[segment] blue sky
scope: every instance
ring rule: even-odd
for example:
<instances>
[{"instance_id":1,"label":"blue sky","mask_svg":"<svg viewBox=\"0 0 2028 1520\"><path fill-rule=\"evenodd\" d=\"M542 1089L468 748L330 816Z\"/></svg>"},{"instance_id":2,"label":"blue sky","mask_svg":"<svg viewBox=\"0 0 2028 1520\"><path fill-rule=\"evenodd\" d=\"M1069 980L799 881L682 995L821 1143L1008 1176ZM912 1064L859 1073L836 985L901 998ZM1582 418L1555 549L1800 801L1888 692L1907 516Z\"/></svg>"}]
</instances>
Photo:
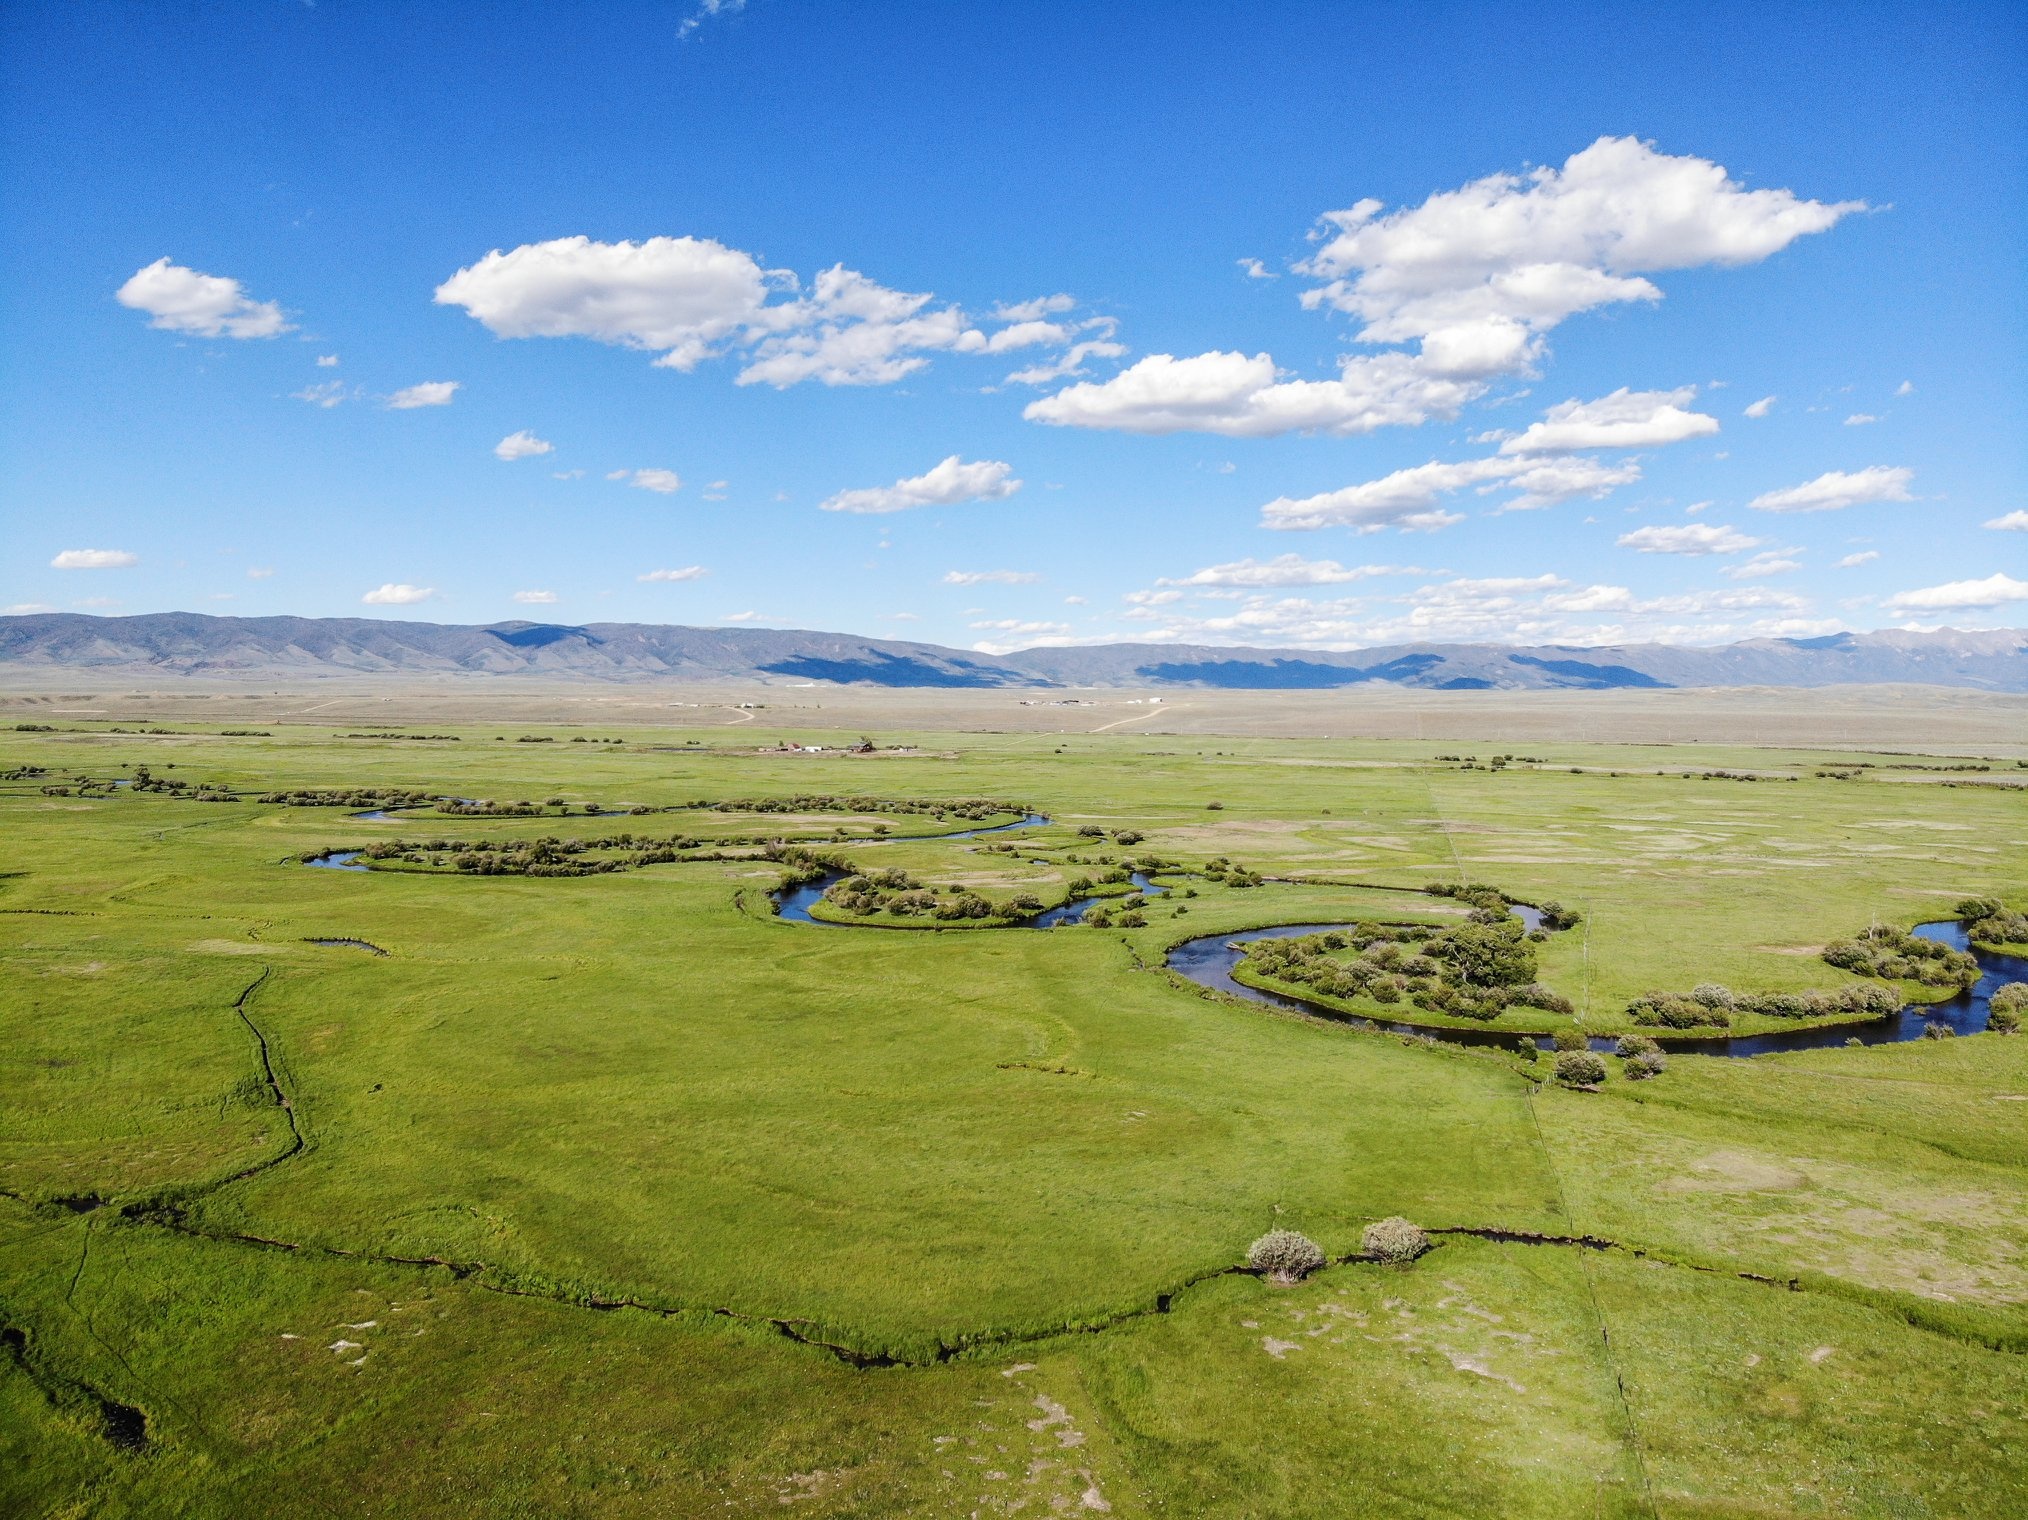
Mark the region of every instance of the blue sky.
<instances>
[{"instance_id":1,"label":"blue sky","mask_svg":"<svg viewBox=\"0 0 2028 1520\"><path fill-rule=\"evenodd\" d=\"M701 5L16 4L1 11L0 607L29 610L776 624L993 648L1103 639L1351 647L1423 638L1585 643L2028 623L2028 24L2014 6L1449 6Z\"/></svg>"}]
</instances>

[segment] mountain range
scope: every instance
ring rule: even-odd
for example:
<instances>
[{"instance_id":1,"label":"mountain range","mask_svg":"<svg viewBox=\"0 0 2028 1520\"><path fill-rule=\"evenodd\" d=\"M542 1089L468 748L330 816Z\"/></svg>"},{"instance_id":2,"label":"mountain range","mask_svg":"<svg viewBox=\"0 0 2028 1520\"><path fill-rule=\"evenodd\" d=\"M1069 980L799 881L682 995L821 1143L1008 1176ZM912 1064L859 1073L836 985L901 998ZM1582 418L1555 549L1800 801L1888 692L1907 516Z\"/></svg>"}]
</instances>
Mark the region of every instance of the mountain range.
<instances>
[{"instance_id":1,"label":"mountain range","mask_svg":"<svg viewBox=\"0 0 2028 1520\"><path fill-rule=\"evenodd\" d=\"M1589 647L1422 643L1349 651L1120 643L1034 648L994 656L929 644L811 631L611 623L560 625L518 621L477 626L350 618L246 618L170 613L117 617L51 613L0 617L0 677L64 672L123 680L166 676L257 681L351 677L720 682L832 682L894 687L1201 687L1267 689L1328 689L1372 682L1435 690L1589 689L1906 683L2028 692L2028 630L1842 633L1812 638L1765 638L1712 647L1636 644Z\"/></svg>"}]
</instances>

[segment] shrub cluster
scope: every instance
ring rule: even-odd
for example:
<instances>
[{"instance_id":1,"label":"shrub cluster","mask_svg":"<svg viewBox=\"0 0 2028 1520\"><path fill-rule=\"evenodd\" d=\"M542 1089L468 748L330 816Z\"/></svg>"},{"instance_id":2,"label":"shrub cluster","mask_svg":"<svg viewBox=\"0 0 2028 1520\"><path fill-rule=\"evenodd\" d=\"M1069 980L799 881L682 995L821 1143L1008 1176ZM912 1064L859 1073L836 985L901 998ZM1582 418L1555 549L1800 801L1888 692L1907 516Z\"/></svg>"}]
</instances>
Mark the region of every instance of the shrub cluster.
<instances>
[{"instance_id":1,"label":"shrub cluster","mask_svg":"<svg viewBox=\"0 0 2028 1520\"><path fill-rule=\"evenodd\" d=\"M1138 894L1133 894L1119 902L1117 909L1103 905L1089 908L1077 921L1081 926L1098 929L1146 927L1147 919L1144 912L1145 898Z\"/></svg>"},{"instance_id":2,"label":"shrub cluster","mask_svg":"<svg viewBox=\"0 0 2028 1520\"><path fill-rule=\"evenodd\" d=\"M685 805L689 810L758 813L854 813L928 816L937 819L956 818L975 823L1000 815L1025 813L1027 809L1021 804L985 798L933 799L903 799L858 795L826 794L800 794L775 798L743 798L718 801L698 800Z\"/></svg>"},{"instance_id":3,"label":"shrub cluster","mask_svg":"<svg viewBox=\"0 0 2028 1520\"><path fill-rule=\"evenodd\" d=\"M1576 927L1582 920L1581 914L1575 910L1566 908L1558 901L1550 900L1540 904L1541 923L1546 929L1560 931Z\"/></svg>"},{"instance_id":4,"label":"shrub cluster","mask_svg":"<svg viewBox=\"0 0 2028 1520\"><path fill-rule=\"evenodd\" d=\"M1971 988L1982 973L1975 957L1941 942L1922 938L1898 927L1874 924L1854 939L1833 942L1822 951L1825 962L1864 976L1893 980L1913 980L1928 986Z\"/></svg>"},{"instance_id":5,"label":"shrub cluster","mask_svg":"<svg viewBox=\"0 0 2028 1520\"><path fill-rule=\"evenodd\" d=\"M1367 1225L1362 1236L1362 1250L1365 1255L1384 1262L1411 1262L1430 1248L1430 1241L1425 1231L1410 1221L1399 1216L1391 1216Z\"/></svg>"},{"instance_id":6,"label":"shrub cluster","mask_svg":"<svg viewBox=\"0 0 2028 1520\"><path fill-rule=\"evenodd\" d=\"M1447 929L1359 922L1342 929L1299 938L1254 940L1246 945L1247 960L1260 975L1341 999L1367 996L1385 1005L1408 999L1428 1010L1480 1021L1495 1019L1516 1003L1568 1014L1573 1005L1537 982L1534 947L1518 921L1502 913L1489 922L1473 922Z\"/></svg>"},{"instance_id":7,"label":"shrub cluster","mask_svg":"<svg viewBox=\"0 0 2028 1520\"><path fill-rule=\"evenodd\" d=\"M2000 1034L2012 1034L2019 1031L2028 1015L2028 982L2012 982L2004 985L1995 991L1989 1002L1989 1029Z\"/></svg>"},{"instance_id":8,"label":"shrub cluster","mask_svg":"<svg viewBox=\"0 0 2028 1520\"><path fill-rule=\"evenodd\" d=\"M1508 899L1497 888L1481 883L1458 884L1437 882L1430 882L1422 889L1426 894L1453 899L1467 904L1472 908L1474 917L1486 914L1486 922L1510 917Z\"/></svg>"},{"instance_id":9,"label":"shrub cluster","mask_svg":"<svg viewBox=\"0 0 2028 1520\"><path fill-rule=\"evenodd\" d=\"M1324 1266L1327 1260L1320 1247L1306 1236L1292 1230L1276 1229L1256 1239L1249 1248L1247 1258L1249 1268L1279 1283L1292 1284Z\"/></svg>"},{"instance_id":10,"label":"shrub cluster","mask_svg":"<svg viewBox=\"0 0 2028 1520\"><path fill-rule=\"evenodd\" d=\"M1970 898L1958 903L1955 913L1973 942L1992 945L2028 943L2028 913L2011 910L1996 900L1988 898Z\"/></svg>"},{"instance_id":11,"label":"shrub cluster","mask_svg":"<svg viewBox=\"0 0 2028 1520\"><path fill-rule=\"evenodd\" d=\"M1498 889L1483 883L1461 884L1430 882L1422 889L1426 894L1454 899L1468 904L1472 910L1471 918L1477 922L1492 922L1512 917L1511 907L1514 901ZM1582 921L1581 914L1553 900L1539 904L1541 922L1545 930L1563 930L1572 928Z\"/></svg>"},{"instance_id":12,"label":"shrub cluster","mask_svg":"<svg viewBox=\"0 0 2028 1520\"><path fill-rule=\"evenodd\" d=\"M342 788L336 789L298 788L264 793L257 799L263 804L303 807L341 807L365 809L389 809L420 806L435 800L435 795L412 789L372 788Z\"/></svg>"},{"instance_id":13,"label":"shrub cluster","mask_svg":"<svg viewBox=\"0 0 2028 1520\"><path fill-rule=\"evenodd\" d=\"M145 765L137 768L129 789L139 793L155 793L180 799L209 802L235 802L240 799L225 786L154 775Z\"/></svg>"},{"instance_id":14,"label":"shrub cluster","mask_svg":"<svg viewBox=\"0 0 2028 1520\"><path fill-rule=\"evenodd\" d=\"M655 839L625 834L589 839L548 836L532 840L467 840L441 837L415 841L377 841L358 852L368 860L444 868L475 875L582 876L607 873L687 858L681 852L698 848L700 840L682 837ZM303 860L322 859L340 851L334 846L303 855ZM830 867L818 866L812 875L821 875ZM592 857L593 851L618 852Z\"/></svg>"},{"instance_id":15,"label":"shrub cluster","mask_svg":"<svg viewBox=\"0 0 2028 1520\"><path fill-rule=\"evenodd\" d=\"M1003 904L996 904L981 894L952 884L941 890L924 885L903 869L891 868L848 875L826 890L825 899L843 911L862 917L883 913L904 917L925 917L946 921L1033 917L1044 905L1032 894L1019 894Z\"/></svg>"},{"instance_id":16,"label":"shrub cluster","mask_svg":"<svg viewBox=\"0 0 2028 1520\"><path fill-rule=\"evenodd\" d=\"M1206 864L1203 873L1207 879L1220 882L1230 888L1241 889L1259 887L1264 879L1259 873L1247 870L1244 866L1221 856L1213 859Z\"/></svg>"},{"instance_id":17,"label":"shrub cluster","mask_svg":"<svg viewBox=\"0 0 2028 1520\"><path fill-rule=\"evenodd\" d=\"M1556 1080L1568 1086L1598 1086L1606 1080L1607 1071L1603 1058L1588 1049L1562 1051L1555 1057L1554 1070Z\"/></svg>"},{"instance_id":18,"label":"shrub cluster","mask_svg":"<svg viewBox=\"0 0 2028 1520\"><path fill-rule=\"evenodd\" d=\"M1861 984L1830 991L1815 989L1803 992L1738 993L1719 983L1702 983L1686 994L1650 992L1630 1002L1626 1013L1638 1025L1676 1029L1729 1028L1734 1012L1786 1019L1821 1018L1845 1014L1883 1016L1899 1009L1902 1000L1890 987Z\"/></svg>"}]
</instances>

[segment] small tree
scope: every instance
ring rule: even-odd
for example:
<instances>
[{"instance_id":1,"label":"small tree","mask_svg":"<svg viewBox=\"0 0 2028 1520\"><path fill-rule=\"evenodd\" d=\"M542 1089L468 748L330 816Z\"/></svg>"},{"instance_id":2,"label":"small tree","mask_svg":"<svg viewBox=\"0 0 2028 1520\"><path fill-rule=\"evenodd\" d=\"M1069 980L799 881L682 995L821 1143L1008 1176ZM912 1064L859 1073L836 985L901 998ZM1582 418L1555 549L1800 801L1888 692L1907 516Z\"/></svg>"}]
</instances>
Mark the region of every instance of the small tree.
<instances>
[{"instance_id":1,"label":"small tree","mask_svg":"<svg viewBox=\"0 0 2028 1520\"><path fill-rule=\"evenodd\" d=\"M1278 1283L1293 1284L1326 1264L1326 1257L1318 1244L1298 1232L1278 1228L1258 1238L1249 1247L1247 1261L1249 1268Z\"/></svg>"},{"instance_id":2,"label":"small tree","mask_svg":"<svg viewBox=\"0 0 2028 1520\"><path fill-rule=\"evenodd\" d=\"M1554 1068L1556 1079L1567 1086L1598 1086L1606 1080L1607 1070L1603 1059L1589 1050L1565 1050L1557 1056Z\"/></svg>"},{"instance_id":3,"label":"small tree","mask_svg":"<svg viewBox=\"0 0 2028 1520\"><path fill-rule=\"evenodd\" d=\"M2007 983L1997 990L1990 999L1988 1029L2001 1034L2013 1034L2019 1030L2028 1014L2028 982Z\"/></svg>"},{"instance_id":4,"label":"small tree","mask_svg":"<svg viewBox=\"0 0 2028 1520\"><path fill-rule=\"evenodd\" d=\"M1410 1221L1399 1216L1391 1216L1368 1225L1362 1234L1362 1248L1365 1255L1384 1262L1409 1262L1429 1250L1430 1242L1426 1232Z\"/></svg>"}]
</instances>

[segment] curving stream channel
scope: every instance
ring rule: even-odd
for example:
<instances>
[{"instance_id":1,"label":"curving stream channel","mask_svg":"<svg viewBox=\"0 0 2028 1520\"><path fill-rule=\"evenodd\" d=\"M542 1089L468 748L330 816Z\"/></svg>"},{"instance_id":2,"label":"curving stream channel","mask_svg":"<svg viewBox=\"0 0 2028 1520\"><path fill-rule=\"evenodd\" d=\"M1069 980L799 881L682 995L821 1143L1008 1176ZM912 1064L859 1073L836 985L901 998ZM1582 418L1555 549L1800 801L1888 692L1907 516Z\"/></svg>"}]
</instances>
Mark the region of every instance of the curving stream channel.
<instances>
[{"instance_id":1,"label":"curving stream channel","mask_svg":"<svg viewBox=\"0 0 2028 1520\"><path fill-rule=\"evenodd\" d=\"M1961 923L1945 920L1915 925L1914 934L1972 953L1982 970L1981 979L1969 990L1937 1003L1911 1004L1884 1018L1744 1036L1705 1037L1648 1031L1666 1048L1727 1057L1749 1057L1776 1052L1839 1047L1854 1039L1866 1046L1920 1039L1930 1023L1941 1023L1960 1035L1980 1032L1987 1027L1990 998L2004 983L2028 980L2028 958L1973 947ZM1299 937L1350 927L1343 922L1298 924L1200 936L1179 943L1167 952L1166 966L1199 985L1252 1002L1343 1022L1374 1023L1392 1033L1425 1035L1456 1044L1513 1048L1528 1042L1549 1049L1551 1037L1488 1029L1444 1027L1374 1021L1297 997L1246 986L1231 976L1248 943L1262 939ZM780 919L828 928L882 927L831 923L812 916L810 909L843 874L830 873L819 879L773 894ZM1088 908L1106 896L1072 900L1047 910L1019 928L1046 929L1079 922ZM1014 822L909 839L963 839L1040 826L1049 822L1045 815L1031 813ZM358 851L336 853L307 864L324 869L367 871ZM1131 877L1133 887L1151 899L1167 891L1137 871ZM1524 904L1512 909L1531 930L1540 927L1538 910ZM1610 1051L1617 1037L1593 1036L1589 1043L1595 1050Z\"/></svg>"},{"instance_id":2,"label":"curving stream channel","mask_svg":"<svg viewBox=\"0 0 2028 1520\"><path fill-rule=\"evenodd\" d=\"M1969 991L1938 1003L1912 1004L1883 1018L1804 1029L1774 1031L1757 1035L1702 1037L1645 1030L1667 1049L1731 1057L1747 1057L1781 1051L1839 1047L1854 1039L1867 1046L1919 1039L1930 1022L1944 1023L1957 1034L1977 1033L1987 1026L1991 994L2008 981L2028 980L2028 958L1973 948L1962 925L1952 920L1918 924L1913 933L1973 953L1982 970L1981 980ZM1349 927L1345 924L1317 923L1205 936L1185 941L1169 951L1167 966L1195 982L1249 1001L1346 1022L1368 1021L1307 1000L1243 985L1230 974L1243 956L1242 945L1259 939L1299 937ZM1378 1026L1395 1033L1427 1034L1452 1043L1513 1048L1525 1041L1549 1049L1551 1038L1485 1029L1439 1027L1385 1021ZM1617 1036L1593 1036L1589 1042L1594 1050L1611 1051ZM1525 921L1539 917L1532 909L1516 908Z\"/></svg>"},{"instance_id":3,"label":"curving stream channel","mask_svg":"<svg viewBox=\"0 0 2028 1520\"><path fill-rule=\"evenodd\" d=\"M1983 971L1980 981L1969 991L1937 1003L1911 1004L1885 1018L1746 1036L1700 1037L1650 1031L1666 1048L1726 1057L1748 1057L1781 1051L1839 1047L1854 1039L1867 1046L1919 1039L1931 1022L1946 1024L1957 1034L1977 1033L1987 1026L1990 996L2008 981L2028 981L2028 959L1972 947L1962 925L1952 920L1916 925L1915 934L1972 952ZM1348 923L1309 923L1206 935L1183 941L1168 951L1166 966L1199 985L1252 1002L1349 1023L1370 1023L1397 1034L1423 1034L1455 1044L1514 1048L1526 1043L1550 1049L1552 1037L1488 1029L1428 1026L1367 1019L1297 997L1244 985L1231 976L1249 942L1273 938L1295 938L1349 927ZM775 894L781 919L831 928L876 927L834 923L812 917L810 909L840 876L835 874ZM1062 903L1018 928L1048 928L1079 921L1095 898ZM1540 927L1540 911L1523 904L1512 910L1531 930ZM1137 871L1132 878L1135 887L1151 898L1166 891ZM1588 1041L1594 1050L1611 1051L1618 1036L1594 1036Z\"/></svg>"}]
</instances>

